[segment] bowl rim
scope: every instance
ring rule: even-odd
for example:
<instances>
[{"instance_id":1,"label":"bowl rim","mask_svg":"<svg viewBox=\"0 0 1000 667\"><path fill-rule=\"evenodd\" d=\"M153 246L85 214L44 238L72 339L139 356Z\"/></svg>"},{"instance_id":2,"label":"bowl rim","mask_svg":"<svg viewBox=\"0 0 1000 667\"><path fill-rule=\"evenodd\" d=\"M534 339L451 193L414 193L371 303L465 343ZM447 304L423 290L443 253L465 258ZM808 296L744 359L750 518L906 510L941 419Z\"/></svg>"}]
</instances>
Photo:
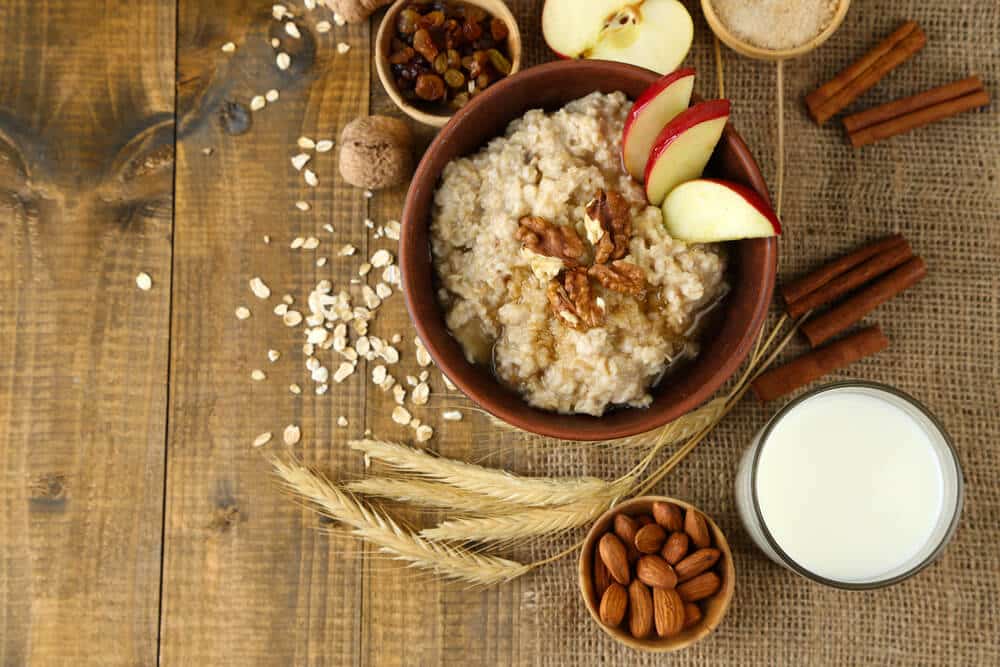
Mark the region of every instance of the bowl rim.
<instances>
[{"instance_id":1,"label":"bowl rim","mask_svg":"<svg viewBox=\"0 0 1000 667\"><path fill-rule=\"evenodd\" d=\"M616 640L632 648L649 652L672 652L684 649L702 640L716 630L727 615L735 593L736 573L730 545L722 530L708 514L689 502L668 496L647 495L631 498L610 508L593 522L584 540L578 560L578 584L583 601L591 617L604 632ZM706 521L712 533L716 547L722 552L723 570L723 582L718 595L722 606L710 616L706 613L696 626L673 637L661 638L655 635L651 638L637 639L620 627L611 629L602 623L599 614L599 601L594 594L592 572L593 554L598 537L609 529L614 516L623 512L645 513L650 511L652 504L659 501L672 503L684 509L697 511Z\"/></svg>"},{"instance_id":2,"label":"bowl rim","mask_svg":"<svg viewBox=\"0 0 1000 667\"><path fill-rule=\"evenodd\" d=\"M474 387L458 373L451 373L438 350L438 342L429 332L414 303L413 275L409 268L410 239L413 234L407 222L415 218L416 185L437 184L440 174L432 173L428 157L441 147L449 144L463 121L479 107L491 104L513 86L528 78L553 73L570 76L578 70L585 72L598 70L610 76L625 74L647 78L651 84L661 76L649 70L617 62L594 60L561 60L532 67L504 79L488 89L460 110L432 141L413 176L402 214L403 228L401 236L399 258L404 296L409 314L417 332L438 368L469 398L497 418L520 429L542 436L579 441L601 441L633 436L653 430L685 414L708 400L737 370L747 356L769 312L776 280L778 251L776 238L753 240L761 244L764 262L767 267L763 283L755 294L750 323L728 356L709 379L667 409L645 408L622 408L630 410L644 410L648 418L615 424L587 415L566 415L534 408L530 418L495 403L489 394ZM770 200L764 179L748 147L732 126L727 124L724 133L742 170L746 172L753 188ZM557 417L564 421L578 420L573 426L557 422Z\"/></svg>"},{"instance_id":3,"label":"bowl rim","mask_svg":"<svg viewBox=\"0 0 1000 667\"><path fill-rule=\"evenodd\" d=\"M712 0L701 0L700 4L707 23L715 35L720 40L736 52L754 59L775 61L795 58L806 54L819 47L835 33L844 20L852 0L840 0L830 24L822 31L803 44L787 49L769 49L757 46L740 38L722 22L715 10Z\"/></svg>"},{"instance_id":4,"label":"bowl rim","mask_svg":"<svg viewBox=\"0 0 1000 667\"><path fill-rule=\"evenodd\" d=\"M449 122L455 114L436 114L424 111L406 101L398 91L388 69L388 55L381 46L388 41L386 33L396 17L411 0L397 0L387 9L381 20L373 42L375 67L380 82L386 93L397 107L414 120L433 127L442 127ZM509 30L508 43L511 53L511 72L501 81L513 76L521 70L523 49L519 28L516 18L503 0L459 0L480 7L506 22Z\"/></svg>"}]
</instances>

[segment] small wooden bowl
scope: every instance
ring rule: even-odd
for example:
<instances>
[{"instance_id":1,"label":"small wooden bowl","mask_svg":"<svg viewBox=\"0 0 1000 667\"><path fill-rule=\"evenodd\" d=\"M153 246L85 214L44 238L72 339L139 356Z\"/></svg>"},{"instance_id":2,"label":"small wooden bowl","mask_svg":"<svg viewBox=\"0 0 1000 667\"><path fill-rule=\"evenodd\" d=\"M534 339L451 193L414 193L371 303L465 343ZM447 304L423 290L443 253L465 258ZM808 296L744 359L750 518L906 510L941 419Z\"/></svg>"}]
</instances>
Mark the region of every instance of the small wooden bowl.
<instances>
[{"instance_id":1,"label":"small wooden bowl","mask_svg":"<svg viewBox=\"0 0 1000 667\"><path fill-rule=\"evenodd\" d=\"M380 82L394 103L406 114L417 121L435 127L443 127L451 118L453 114L434 114L426 112L404 99L396 87L388 60L396 22L398 15L411 0L397 0L387 11L380 24L375 43L375 63ZM522 59L522 43L516 19L502 0L459 0L462 2L480 7L495 17L504 21L508 28L508 48L512 67L508 77L519 71Z\"/></svg>"},{"instance_id":2,"label":"small wooden bowl","mask_svg":"<svg viewBox=\"0 0 1000 667\"><path fill-rule=\"evenodd\" d=\"M794 48L777 50L762 48L746 41L736 35L720 20L712 5L712 0L701 0L701 6L706 20L714 34L724 43L736 52L751 58L765 60L786 60L801 56L819 47L838 29L845 17L850 5L850 0L841 0L829 25L819 34L807 42Z\"/></svg>"},{"instance_id":3,"label":"small wooden bowl","mask_svg":"<svg viewBox=\"0 0 1000 667\"><path fill-rule=\"evenodd\" d=\"M649 652L673 652L689 647L713 632L720 624L729 608L735 590L735 572L730 547L722 531L708 515L685 501L663 496L642 496L624 502L614 507L602 515L591 528L582 547L579 562L579 585L586 606L592 617L602 630L618 641L632 648ZM655 635L642 639L635 639L625 627L609 628L601 622L599 614L600 599L597 598L593 582L593 564L594 552L601 537L612 529L614 517L620 513L635 516L651 513L653 503L658 501L672 503L686 510L694 509L703 516L711 531L715 547L721 551L721 567L717 570L722 581L720 590L703 605L703 617L696 625L672 637L662 638Z\"/></svg>"}]
</instances>

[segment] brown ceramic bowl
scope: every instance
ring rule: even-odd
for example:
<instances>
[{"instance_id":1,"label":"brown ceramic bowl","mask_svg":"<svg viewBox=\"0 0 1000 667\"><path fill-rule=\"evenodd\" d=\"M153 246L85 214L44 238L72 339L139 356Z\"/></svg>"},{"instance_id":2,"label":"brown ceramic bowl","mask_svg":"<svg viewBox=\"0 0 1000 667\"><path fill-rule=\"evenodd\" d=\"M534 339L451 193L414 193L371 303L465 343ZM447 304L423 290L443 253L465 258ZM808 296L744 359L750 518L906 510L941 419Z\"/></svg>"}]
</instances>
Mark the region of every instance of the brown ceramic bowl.
<instances>
[{"instance_id":1,"label":"brown ceramic bowl","mask_svg":"<svg viewBox=\"0 0 1000 667\"><path fill-rule=\"evenodd\" d=\"M662 496L642 496L624 502L612 508L597 520L586 537L579 559L579 585L587 608L595 622L608 634L618 641L635 649L653 652L667 652L676 651L692 645L707 636L719 626L728 610L734 594L735 584L735 570L728 541L717 525L708 515L684 501ZM594 552L601 537L612 529L614 517L620 513L635 516L651 513L653 503L658 501L669 502L679 506L686 511L693 509L704 517L712 535L713 544L722 554L718 564L713 567L722 580L721 589L712 597L700 602L703 615L697 624L672 637L660 638L655 633L644 639L635 639L629 631L627 617L619 628L610 628L601 622L599 614L600 600L596 595L593 577Z\"/></svg>"},{"instance_id":2,"label":"brown ceramic bowl","mask_svg":"<svg viewBox=\"0 0 1000 667\"><path fill-rule=\"evenodd\" d=\"M653 389L654 400L649 407L613 409L600 418L586 415L564 415L534 408L495 378L490 369L471 365L448 329L435 294L435 280L430 251L429 232L433 195L444 167L452 159L475 152L493 138L503 134L508 123L533 108L555 109L595 91L622 91L634 100L659 76L653 72L620 63L592 60L559 61L531 68L495 84L460 110L429 146L412 179L404 207L399 251L403 286L408 309L418 333L438 366L468 397L505 422L536 434L571 440L603 440L631 436L662 426L700 405L734 374L748 353L769 309L775 281L778 242L773 238L731 243L729 278L733 289L726 297L714 323L701 337L702 348L699 356ZM705 173L745 184L768 198L765 182L749 150L732 126L728 126Z\"/></svg>"}]
</instances>

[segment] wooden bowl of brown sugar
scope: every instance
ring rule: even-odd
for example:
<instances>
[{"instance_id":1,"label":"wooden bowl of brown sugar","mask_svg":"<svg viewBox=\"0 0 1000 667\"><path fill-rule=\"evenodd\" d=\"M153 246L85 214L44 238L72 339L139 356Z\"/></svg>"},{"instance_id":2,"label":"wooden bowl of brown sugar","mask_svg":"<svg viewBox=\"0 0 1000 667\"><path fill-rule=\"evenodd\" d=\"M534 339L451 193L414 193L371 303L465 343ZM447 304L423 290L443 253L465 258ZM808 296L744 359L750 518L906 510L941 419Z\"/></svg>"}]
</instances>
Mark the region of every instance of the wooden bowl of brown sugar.
<instances>
[{"instance_id":1,"label":"wooden bowl of brown sugar","mask_svg":"<svg viewBox=\"0 0 1000 667\"><path fill-rule=\"evenodd\" d=\"M850 0L786 0L787 11L772 13L747 0L701 0L702 9L707 22L715 35L724 43L738 53L751 58L765 60L784 60L799 57L817 48L833 35L845 18L850 5Z\"/></svg>"},{"instance_id":2,"label":"wooden bowl of brown sugar","mask_svg":"<svg viewBox=\"0 0 1000 667\"><path fill-rule=\"evenodd\" d=\"M396 83L390 58L400 16L404 9L413 4L413 0L397 0L387 11L382 20L376 37L374 55L377 72L382 85L393 102L405 113L416 121L435 127L443 127L453 116L454 112L435 111L407 99L400 90ZM493 17L499 19L506 25L507 31L506 46L510 64L509 77L520 69L522 57L522 44L517 22L507 5L501 0L462 0L451 4L468 5L480 7Z\"/></svg>"}]
</instances>

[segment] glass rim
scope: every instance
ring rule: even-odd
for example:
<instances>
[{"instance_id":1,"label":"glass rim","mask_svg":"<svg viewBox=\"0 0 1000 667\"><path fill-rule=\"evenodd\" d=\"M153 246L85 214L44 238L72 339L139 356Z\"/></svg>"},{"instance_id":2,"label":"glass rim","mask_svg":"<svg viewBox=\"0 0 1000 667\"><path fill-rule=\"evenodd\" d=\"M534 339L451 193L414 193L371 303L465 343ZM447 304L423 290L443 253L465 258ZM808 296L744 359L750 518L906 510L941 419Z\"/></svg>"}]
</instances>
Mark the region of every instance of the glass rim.
<instances>
[{"instance_id":1,"label":"glass rim","mask_svg":"<svg viewBox=\"0 0 1000 667\"><path fill-rule=\"evenodd\" d=\"M786 566L805 578L830 587L847 590L869 590L890 586L910 578L937 560L956 532L964 502L964 479L961 464L951 437L940 421L919 401L905 392L885 384L860 380L852 380L827 384L802 394L785 405L770 419L761 431L757 440L750 473L750 495L755 518L768 545ZM805 401L822 393L851 387L877 390L889 394L909 404L925 416L939 433L950 455L956 472L955 507L946 530L938 543L928 555L917 564L903 573L890 577L867 582L847 582L826 578L802 566L787 554L780 546L769 530L763 516L758 499L756 483L760 457L771 431L790 411Z\"/></svg>"}]
</instances>

